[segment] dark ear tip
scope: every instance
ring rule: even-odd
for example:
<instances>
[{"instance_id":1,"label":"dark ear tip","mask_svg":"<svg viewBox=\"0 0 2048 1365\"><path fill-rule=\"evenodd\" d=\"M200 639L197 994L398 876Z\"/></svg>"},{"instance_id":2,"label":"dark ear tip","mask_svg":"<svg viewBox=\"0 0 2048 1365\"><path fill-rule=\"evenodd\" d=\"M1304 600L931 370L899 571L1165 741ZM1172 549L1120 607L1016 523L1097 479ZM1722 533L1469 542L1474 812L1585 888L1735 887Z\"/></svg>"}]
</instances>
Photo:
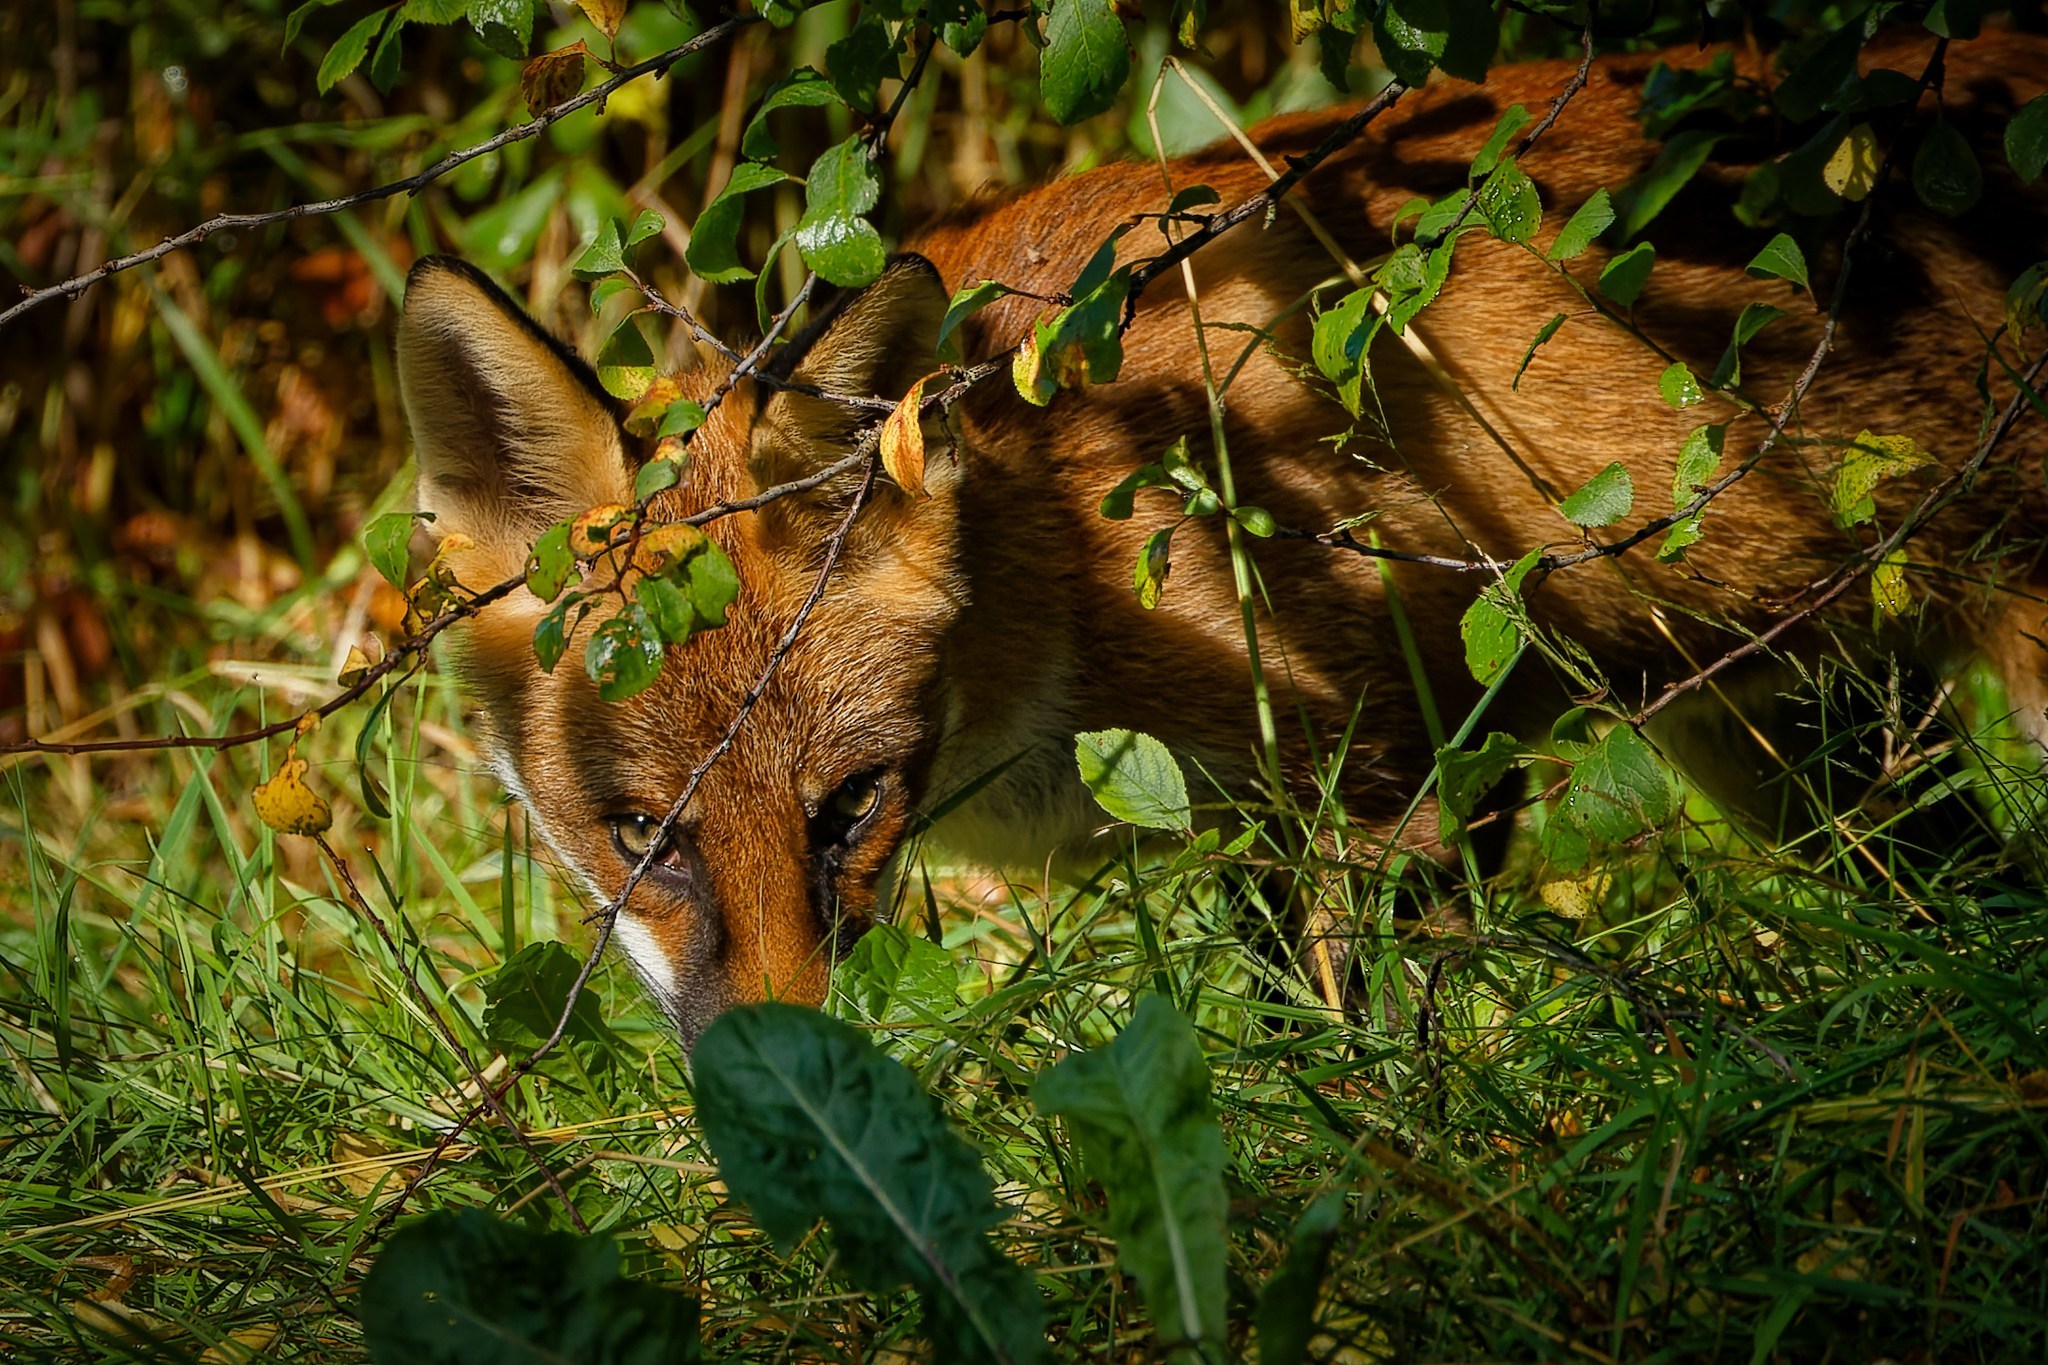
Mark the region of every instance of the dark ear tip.
<instances>
[{"instance_id":1,"label":"dark ear tip","mask_svg":"<svg viewBox=\"0 0 2048 1365\"><path fill-rule=\"evenodd\" d=\"M420 257L410 268L407 278L407 292L440 276L451 276L480 289L492 297L503 298L502 292L482 270L460 258L442 253Z\"/></svg>"},{"instance_id":2,"label":"dark ear tip","mask_svg":"<svg viewBox=\"0 0 2048 1365\"><path fill-rule=\"evenodd\" d=\"M889 257L886 264L885 274L912 274L922 276L943 287L943 280L936 266L924 256L914 252L898 252Z\"/></svg>"}]
</instances>

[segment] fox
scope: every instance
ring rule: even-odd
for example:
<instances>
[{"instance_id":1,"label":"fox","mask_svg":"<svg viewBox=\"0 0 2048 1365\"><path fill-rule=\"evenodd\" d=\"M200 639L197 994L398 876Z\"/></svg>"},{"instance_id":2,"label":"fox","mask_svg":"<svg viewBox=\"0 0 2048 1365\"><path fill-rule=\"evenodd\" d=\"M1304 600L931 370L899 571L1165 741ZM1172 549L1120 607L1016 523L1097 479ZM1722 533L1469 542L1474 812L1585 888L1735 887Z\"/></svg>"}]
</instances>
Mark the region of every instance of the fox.
<instances>
[{"instance_id":1,"label":"fox","mask_svg":"<svg viewBox=\"0 0 2048 1365\"><path fill-rule=\"evenodd\" d=\"M646 691L611 704L578 667L540 668L532 637L546 604L521 589L459 626L449 658L475 708L484 751L554 852L601 900L616 898L672 803L769 667L768 682L616 917L615 940L686 1046L725 1008L767 998L822 1003L834 963L881 912L904 844L943 805L929 837L971 864L1035 870L1106 823L1075 770L1076 736L1116 728L1150 734L1230 800L1335 801L1361 844L1446 859L1429 800L1406 819L1437 758L1427 708L1462 716L1482 698L1458 626L1479 591L1526 551L1596 542L1559 515L1558 498L1618 462L1639 490L1669 487L1697 415L1659 399L1659 379L1676 360L1710 370L1746 301L1772 301L1788 314L1741 349L1743 391L1785 395L1827 330L1847 212L1823 236L1807 292L1744 272L1772 229L1742 227L1728 210L1772 146L1730 141L1655 220L1655 266L1633 309L1594 311L1543 253L1579 205L1640 175L1659 152L1636 118L1654 68L1699 68L1715 49L1604 56L1521 162L1543 206L1533 250L1474 231L1409 343L1383 328L1368 350L1373 422L1360 425L1308 365L1315 298L1397 241L1409 202L1464 187L1474 154L1512 103L1545 109L1579 64L1541 61L1411 91L1292 190L1288 208L1223 233L1134 301L1119 376L1030 403L1004 375L971 388L936 425L920 490L909 490L848 462L881 414L838 396L896 400L935 372L951 291L990 278L1019 290L972 315L957 333L967 362L1006 354L1121 223L1120 262L1156 255L1170 187L1204 185L1229 206L1323 140L1349 109L1283 115L1248 131L1263 164L1232 140L1165 163L1118 163L970 204L907 236L876 282L846 293L727 392L692 438L684 476L647 505L652 521L673 521L806 479L812 485L708 523L740 583L727 624L676 647ZM1991 139L2048 81L2048 39L1990 31L1945 51L1938 115L1983 147L1981 202L1950 218L1883 184L1814 381L1795 408L1764 401L1730 418L1724 471L1782 421L1783 439L1710 505L1698 543L1676 563L1645 547L1530 578L1521 591L1532 623L1579 643L1622 698L1649 698L1762 632L1874 538L1830 511L1834 473L1857 430L1908 435L1933 461L1876 489L1877 525L1890 527L1977 448L1989 392L2003 404L2030 360L2004 322L2007 286L2048 252L2048 202L2009 168ZM540 532L591 507L632 502L636 471L652 454L586 364L472 266L437 255L412 267L395 345L424 511L459 582L474 587L519 575ZM1945 672L1982 658L2003 678L2019 730L2048 734L2048 601L2041 563L2043 424L2021 420L1961 495L1909 542L1911 610L1876 626L1869 593L1848 594L1649 724L1655 746L1710 796L1740 805L1770 779L1771 708L1791 668L1832 648L1901 652ZM1298 533L1357 525L1408 559L1373 559L1303 534L1240 538L1257 583L1250 640L1222 518L1192 518L1176 532L1164 595L1147 605L1132 588L1148 536L1181 520L1181 499L1139 493L1129 518L1102 516L1104 498L1178 438L1205 468L1228 458L1238 498ZM1497 689L1486 725L1533 736L1585 696L1532 660ZM1253 639L1277 724L1278 793L1259 747ZM1874 45L1863 60L1918 74L1935 41L1926 35ZM674 376L682 394L707 403L730 373L714 361ZM1200 341L1237 364L1213 422ZM1572 268L1590 282L1620 249L1597 242ZM834 571L792 639L826 556ZM1739 72L1762 83L1761 58L1735 52ZM1542 347L1530 337L1553 314L1567 320Z\"/></svg>"}]
</instances>

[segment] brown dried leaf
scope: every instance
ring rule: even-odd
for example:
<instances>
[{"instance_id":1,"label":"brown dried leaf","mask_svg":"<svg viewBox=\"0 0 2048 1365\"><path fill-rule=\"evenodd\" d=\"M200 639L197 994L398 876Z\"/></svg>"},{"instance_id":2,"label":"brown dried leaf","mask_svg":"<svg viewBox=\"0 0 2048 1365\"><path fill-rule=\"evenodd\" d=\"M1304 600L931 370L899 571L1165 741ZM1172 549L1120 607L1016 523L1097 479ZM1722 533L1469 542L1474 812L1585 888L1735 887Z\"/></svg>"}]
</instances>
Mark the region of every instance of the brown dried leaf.
<instances>
[{"instance_id":1,"label":"brown dried leaf","mask_svg":"<svg viewBox=\"0 0 2048 1365\"><path fill-rule=\"evenodd\" d=\"M615 38L627 8L626 0L575 0L578 6L595 26L609 40Z\"/></svg>"},{"instance_id":2,"label":"brown dried leaf","mask_svg":"<svg viewBox=\"0 0 2048 1365\"><path fill-rule=\"evenodd\" d=\"M312 789L305 780L309 764L294 755L287 760L269 780L253 789L252 800L259 818L277 833L311 836L323 833L332 825L332 812L328 802Z\"/></svg>"},{"instance_id":3,"label":"brown dried leaf","mask_svg":"<svg viewBox=\"0 0 2048 1365\"><path fill-rule=\"evenodd\" d=\"M261 1325L239 1329L227 1335L222 1341L203 1352L200 1357L201 1365L249 1365L265 1356L282 1336L282 1329L275 1325Z\"/></svg>"},{"instance_id":4,"label":"brown dried leaf","mask_svg":"<svg viewBox=\"0 0 2048 1365\"><path fill-rule=\"evenodd\" d=\"M885 471L905 491L916 497L927 496L924 479L926 458L921 409L924 387L932 375L916 381L884 421L880 437L880 455Z\"/></svg>"},{"instance_id":5,"label":"brown dried leaf","mask_svg":"<svg viewBox=\"0 0 2048 1365\"><path fill-rule=\"evenodd\" d=\"M523 68L520 77L521 92L531 113L537 116L577 95L583 85L587 47L580 40L563 48L534 57Z\"/></svg>"}]
</instances>

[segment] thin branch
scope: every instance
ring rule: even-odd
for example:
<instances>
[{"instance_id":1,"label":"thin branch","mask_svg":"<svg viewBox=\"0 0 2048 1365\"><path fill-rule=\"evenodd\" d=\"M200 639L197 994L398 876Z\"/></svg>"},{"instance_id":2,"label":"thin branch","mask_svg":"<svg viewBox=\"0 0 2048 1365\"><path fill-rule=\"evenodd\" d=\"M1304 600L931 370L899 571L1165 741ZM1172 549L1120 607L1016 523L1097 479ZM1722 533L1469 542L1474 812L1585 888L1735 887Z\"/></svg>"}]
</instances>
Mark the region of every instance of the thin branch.
<instances>
[{"instance_id":1,"label":"thin branch","mask_svg":"<svg viewBox=\"0 0 2048 1365\"><path fill-rule=\"evenodd\" d=\"M221 214L149 248L102 264L93 271L41 289L25 291L25 298L0 314L0 329L25 312L58 298L75 298L92 285L112 275L158 259L202 241L219 231L260 227L307 217L322 216L398 195L411 194L467 162L530 138L578 110L602 102L629 82L651 72L664 72L684 57L720 42L746 26L761 21L758 14L739 14L720 22L683 44L625 69L598 86L473 146L449 154L416 175L344 196L256 214Z\"/></svg>"},{"instance_id":2,"label":"thin branch","mask_svg":"<svg viewBox=\"0 0 2048 1365\"><path fill-rule=\"evenodd\" d=\"M1875 543L1823 581L1827 586L1812 601L1774 623L1769 629L1733 649L1689 677L1671 684L1630 719L1638 726L1690 690L1695 690L1735 663L1762 652L1793 627L1824 609L1915 535L1943 507L1962 483L1976 475L2034 397L2035 384L2048 366L2048 351L2044 351L2027 371L2017 392L1971 458L1928 493L1892 534Z\"/></svg>"},{"instance_id":3,"label":"thin branch","mask_svg":"<svg viewBox=\"0 0 2048 1365\"><path fill-rule=\"evenodd\" d=\"M494 1090L434 1003L383 918L377 914L360 889L348 867L323 834L312 837L343 886L353 907L372 927L391 955L410 991L432 1025L461 1064L479 1093L480 1101L505 1126L540 1171L577 1230L588 1234L589 1228L559 1178L542 1159L529 1136L503 1105L503 1089Z\"/></svg>"}]
</instances>

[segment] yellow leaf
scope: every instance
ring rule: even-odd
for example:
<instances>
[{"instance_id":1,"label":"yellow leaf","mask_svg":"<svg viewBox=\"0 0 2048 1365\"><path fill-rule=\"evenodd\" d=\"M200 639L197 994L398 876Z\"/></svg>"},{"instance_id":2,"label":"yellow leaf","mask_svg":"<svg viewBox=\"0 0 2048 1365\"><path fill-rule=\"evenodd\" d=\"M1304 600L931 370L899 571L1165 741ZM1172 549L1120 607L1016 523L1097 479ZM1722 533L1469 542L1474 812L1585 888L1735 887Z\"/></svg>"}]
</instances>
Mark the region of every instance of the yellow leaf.
<instances>
[{"instance_id":1,"label":"yellow leaf","mask_svg":"<svg viewBox=\"0 0 2048 1365\"><path fill-rule=\"evenodd\" d=\"M352 645L337 678L338 684L344 687L352 687L361 682L370 668L374 667L378 660L372 659L360 645Z\"/></svg>"},{"instance_id":2,"label":"yellow leaf","mask_svg":"<svg viewBox=\"0 0 2048 1365\"><path fill-rule=\"evenodd\" d=\"M1596 909L1608 890L1610 879L1603 874L1586 878L1554 880L1543 884L1540 889L1541 899L1552 912L1569 919L1582 919Z\"/></svg>"},{"instance_id":3,"label":"yellow leaf","mask_svg":"<svg viewBox=\"0 0 2048 1365\"><path fill-rule=\"evenodd\" d=\"M627 8L626 0L575 0L578 6L601 33L608 39L615 38Z\"/></svg>"},{"instance_id":4,"label":"yellow leaf","mask_svg":"<svg viewBox=\"0 0 2048 1365\"><path fill-rule=\"evenodd\" d=\"M705 533L696 527L683 523L672 523L654 527L643 532L634 557L634 567L651 576L659 576L684 559L706 539Z\"/></svg>"},{"instance_id":5,"label":"yellow leaf","mask_svg":"<svg viewBox=\"0 0 2048 1365\"><path fill-rule=\"evenodd\" d=\"M917 497L926 496L924 477L926 458L921 409L924 386L933 375L916 380L885 421L880 436L880 456L885 470L903 490Z\"/></svg>"},{"instance_id":6,"label":"yellow leaf","mask_svg":"<svg viewBox=\"0 0 2048 1365\"><path fill-rule=\"evenodd\" d=\"M584 80L586 45L580 40L563 48L536 56L525 65L520 76L521 93L531 113L537 116L572 98L580 92Z\"/></svg>"},{"instance_id":7,"label":"yellow leaf","mask_svg":"<svg viewBox=\"0 0 2048 1365\"><path fill-rule=\"evenodd\" d=\"M661 421L667 410L681 395L681 383L674 377L664 376L656 378L625 418L623 425L629 434L645 438L655 435Z\"/></svg>"},{"instance_id":8,"label":"yellow leaf","mask_svg":"<svg viewBox=\"0 0 2048 1365\"><path fill-rule=\"evenodd\" d=\"M201 1365L249 1365L264 1355L275 1345L282 1335L281 1329L273 1324L239 1329L231 1333L220 1342L206 1350L200 1357Z\"/></svg>"},{"instance_id":9,"label":"yellow leaf","mask_svg":"<svg viewBox=\"0 0 2048 1365\"><path fill-rule=\"evenodd\" d=\"M601 554L610 546L616 532L632 516L633 508L622 504L603 504L589 509L577 517L572 524L569 537L570 550L579 558L588 559Z\"/></svg>"},{"instance_id":10,"label":"yellow leaf","mask_svg":"<svg viewBox=\"0 0 2048 1365\"><path fill-rule=\"evenodd\" d=\"M1876 136L1868 124L1859 124L1849 130L1823 167L1822 179L1833 192L1852 202L1858 202L1867 197L1875 186L1881 158Z\"/></svg>"},{"instance_id":11,"label":"yellow leaf","mask_svg":"<svg viewBox=\"0 0 2048 1365\"><path fill-rule=\"evenodd\" d=\"M253 791L252 800L259 818L277 833L312 836L325 832L332 825L332 813L328 802L304 781L309 766L306 761L295 756L288 759L271 778Z\"/></svg>"},{"instance_id":12,"label":"yellow leaf","mask_svg":"<svg viewBox=\"0 0 2048 1365\"><path fill-rule=\"evenodd\" d=\"M1012 361L1012 380L1019 394L1034 405L1042 407L1048 405L1057 387L1040 372L1040 358L1035 333L1026 336L1017 349Z\"/></svg>"},{"instance_id":13,"label":"yellow leaf","mask_svg":"<svg viewBox=\"0 0 2048 1365\"><path fill-rule=\"evenodd\" d=\"M1873 569L1871 576L1872 595L1879 612L1888 617L1901 615L1911 604L1911 594L1906 581L1907 556L1901 547L1892 551Z\"/></svg>"},{"instance_id":14,"label":"yellow leaf","mask_svg":"<svg viewBox=\"0 0 2048 1365\"><path fill-rule=\"evenodd\" d=\"M316 731L322 723L322 716L318 710L305 712L297 721L294 728L296 737L302 739Z\"/></svg>"}]
</instances>

